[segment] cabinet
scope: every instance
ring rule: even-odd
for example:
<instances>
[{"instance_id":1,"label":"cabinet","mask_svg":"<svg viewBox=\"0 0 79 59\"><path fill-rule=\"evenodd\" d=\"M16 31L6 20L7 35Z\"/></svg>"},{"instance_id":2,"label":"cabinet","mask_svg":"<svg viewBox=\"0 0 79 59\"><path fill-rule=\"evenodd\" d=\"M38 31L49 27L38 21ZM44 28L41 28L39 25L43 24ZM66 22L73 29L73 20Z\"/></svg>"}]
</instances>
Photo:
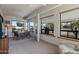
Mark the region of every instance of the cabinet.
<instances>
[{"instance_id":1,"label":"cabinet","mask_svg":"<svg viewBox=\"0 0 79 59\"><path fill-rule=\"evenodd\" d=\"M9 41L8 38L2 38L4 39L0 39L0 54L8 54L9 45Z\"/></svg>"}]
</instances>

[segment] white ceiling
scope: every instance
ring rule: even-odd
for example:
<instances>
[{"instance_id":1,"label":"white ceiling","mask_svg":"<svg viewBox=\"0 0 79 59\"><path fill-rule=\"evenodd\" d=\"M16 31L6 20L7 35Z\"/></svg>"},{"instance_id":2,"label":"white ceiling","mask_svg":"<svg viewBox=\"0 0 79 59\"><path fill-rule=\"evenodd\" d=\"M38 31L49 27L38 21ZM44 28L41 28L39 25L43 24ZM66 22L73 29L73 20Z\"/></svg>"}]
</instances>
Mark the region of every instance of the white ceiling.
<instances>
[{"instance_id":1,"label":"white ceiling","mask_svg":"<svg viewBox=\"0 0 79 59\"><path fill-rule=\"evenodd\" d=\"M38 4L0 4L0 8L2 11L4 16L9 15L11 16L22 17L26 16L30 13L37 8L38 8L42 5Z\"/></svg>"}]
</instances>

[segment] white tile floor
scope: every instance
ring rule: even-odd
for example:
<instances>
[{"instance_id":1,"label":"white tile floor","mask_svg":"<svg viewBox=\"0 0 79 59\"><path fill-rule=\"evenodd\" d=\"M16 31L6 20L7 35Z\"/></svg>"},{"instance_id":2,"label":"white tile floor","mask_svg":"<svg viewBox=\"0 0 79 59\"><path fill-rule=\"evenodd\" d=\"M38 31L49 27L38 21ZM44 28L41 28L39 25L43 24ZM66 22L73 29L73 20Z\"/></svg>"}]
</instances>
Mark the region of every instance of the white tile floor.
<instances>
[{"instance_id":1,"label":"white tile floor","mask_svg":"<svg viewBox=\"0 0 79 59\"><path fill-rule=\"evenodd\" d=\"M38 42L36 40L32 39L26 39L28 38L21 40L10 40L9 43L9 54L49 54L58 53L59 51L58 47L56 46L42 41Z\"/></svg>"}]
</instances>

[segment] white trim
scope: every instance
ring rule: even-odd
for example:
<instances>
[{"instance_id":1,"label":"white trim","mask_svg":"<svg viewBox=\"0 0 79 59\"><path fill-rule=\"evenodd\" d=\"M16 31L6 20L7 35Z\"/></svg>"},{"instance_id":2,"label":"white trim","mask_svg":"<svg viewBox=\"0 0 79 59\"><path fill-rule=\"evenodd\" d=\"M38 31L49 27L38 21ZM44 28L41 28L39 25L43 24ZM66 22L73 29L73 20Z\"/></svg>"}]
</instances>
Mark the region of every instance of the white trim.
<instances>
[{"instance_id":1,"label":"white trim","mask_svg":"<svg viewBox=\"0 0 79 59\"><path fill-rule=\"evenodd\" d=\"M40 39L40 17L38 13L37 18L38 16L38 22L37 33L37 40L39 43Z\"/></svg>"}]
</instances>

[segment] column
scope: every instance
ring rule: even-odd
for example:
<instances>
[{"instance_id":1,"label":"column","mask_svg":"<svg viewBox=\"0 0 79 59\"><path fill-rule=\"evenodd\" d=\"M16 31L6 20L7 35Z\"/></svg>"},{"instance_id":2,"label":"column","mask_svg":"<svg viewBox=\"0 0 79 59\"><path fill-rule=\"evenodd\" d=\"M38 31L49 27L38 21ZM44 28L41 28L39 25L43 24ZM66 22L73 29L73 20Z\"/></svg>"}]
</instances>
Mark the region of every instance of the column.
<instances>
[{"instance_id":1,"label":"column","mask_svg":"<svg viewBox=\"0 0 79 59\"><path fill-rule=\"evenodd\" d=\"M40 30L41 26L39 25L41 25L40 20L40 15L38 13L37 17L38 21L37 32L37 40L39 43L40 39Z\"/></svg>"},{"instance_id":2,"label":"column","mask_svg":"<svg viewBox=\"0 0 79 59\"><path fill-rule=\"evenodd\" d=\"M27 21L25 19L24 22L24 30L27 30L27 24L26 26Z\"/></svg>"},{"instance_id":3,"label":"column","mask_svg":"<svg viewBox=\"0 0 79 59\"><path fill-rule=\"evenodd\" d=\"M34 29L33 27L34 31L33 29L34 33L36 29L35 26L35 21L34 24Z\"/></svg>"},{"instance_id":4,"label":"column","mask_svg":"<svg viewBox=\"0 0 79 59\"><path fill-rule=\"evenodd\" d=\"M27 24L27 29L29 32L30 28L30 21L28 21Z\"/></svg>"},{"instance_id":5,"label":"column","mask_svg":"<svg viewBox=\"0 0 79 59\"><path fill-rule=\"evenodd\" d=\"M60 14L58 13L57 12L54 16L54 21L55 19L54 24L54 36L56 37L60 37Z\"/></svg>"}]
</instances>

